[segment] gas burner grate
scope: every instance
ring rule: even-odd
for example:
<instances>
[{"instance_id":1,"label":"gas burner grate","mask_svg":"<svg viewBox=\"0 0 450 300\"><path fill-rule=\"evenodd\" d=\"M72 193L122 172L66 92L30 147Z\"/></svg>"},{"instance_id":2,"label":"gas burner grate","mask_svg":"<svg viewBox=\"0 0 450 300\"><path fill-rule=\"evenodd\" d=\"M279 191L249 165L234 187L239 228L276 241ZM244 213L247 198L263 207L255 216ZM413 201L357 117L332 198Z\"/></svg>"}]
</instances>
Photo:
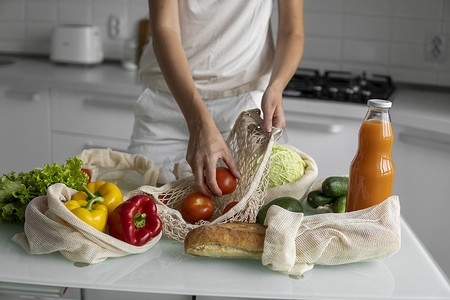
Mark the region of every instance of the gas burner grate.
<instances>
[{"instance_id":1,"label":"gas burner grate","mask_svg":"<svg viewBox=\"0 0 450 300\"><path fill-rule=\"evenodd\" d=\"M322 74L318 70L312 69L299 69L289 82L283 93L284 96L328 100L345 102L366 104L368 99L375 98L389 99L395 89L395 87L390 76L374 74L368 77L365 72L356 75L351 72L343 71L327 71Z\"/></svg>"}]
</instances>

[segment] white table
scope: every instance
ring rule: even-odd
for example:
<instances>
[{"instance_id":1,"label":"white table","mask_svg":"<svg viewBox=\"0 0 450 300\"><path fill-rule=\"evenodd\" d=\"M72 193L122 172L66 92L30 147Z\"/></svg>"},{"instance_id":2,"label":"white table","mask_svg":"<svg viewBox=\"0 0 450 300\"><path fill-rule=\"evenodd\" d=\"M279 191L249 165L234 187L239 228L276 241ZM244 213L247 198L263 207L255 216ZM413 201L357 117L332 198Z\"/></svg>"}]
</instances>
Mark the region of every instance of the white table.
<instances>
[{"instance_id":1,"label":"white table","mask_svg":"<svg viewBox=\"0 0 450 300\"><path fill-rule=\"evenodd\" d=\"M194 257L185 254L182 243L163 237L155 247L142 254L110 259L98 264L78 267L58 253L42 255L29 255L17 244L10 240L13 235L23 231L23 226L0 224L0 282L11 283L28 284L51 287L71 287L75 288L169 294L286 299L347 299L351 298L364 299L450 299L450 286L446 278L424 248L406 223L402 220L402 249L391 257L382 261L367 263L358 263L336 266L316 266L300 279L295 279L264 267L259 260L237 260Z\"/></svg>"}]
</instances>

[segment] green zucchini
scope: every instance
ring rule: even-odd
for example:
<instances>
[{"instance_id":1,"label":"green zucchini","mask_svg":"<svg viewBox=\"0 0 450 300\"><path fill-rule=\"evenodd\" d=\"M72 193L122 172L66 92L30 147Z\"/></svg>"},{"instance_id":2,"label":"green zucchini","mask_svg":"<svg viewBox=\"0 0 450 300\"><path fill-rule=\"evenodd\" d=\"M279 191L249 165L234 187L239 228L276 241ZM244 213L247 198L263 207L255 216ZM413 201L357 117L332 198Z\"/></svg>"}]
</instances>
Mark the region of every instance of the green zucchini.
<instances>
[{"instance_id":1,"label":"green zucchini","mask_svg":"<svg viewBox=\"0 0 450 300\"><path fill-rule=\"evenodd\" d=\"M348 183L349 179L346 177L333 176L325 179L322 184L322 190L325 195L335 198L336 197L347 195Z\"/></svg>"},{"instance_id":2,"label":"green zucchini","mask_svg":"<svg viewBox=\"0 0 450 300\"><path fill-rule=\"evenodd\" d=\"M326 195L322 192L318 190L314 190L314 191L309 192L307 196L307 202L312 208L316 208L320 206L322 206L329 203L333 201L333 198Z\"/></svg>"},{"instance_id":3,"label":"green zucchini","mask_svg":"<svg viewBox=\"0 0 450 300\"><path fill-rule=\"evenodd\" d=\"M334 199L331 205L333 213L344 213L346 210L346 195L342 196L340 196Z\"/></svg>"}]
</instances>

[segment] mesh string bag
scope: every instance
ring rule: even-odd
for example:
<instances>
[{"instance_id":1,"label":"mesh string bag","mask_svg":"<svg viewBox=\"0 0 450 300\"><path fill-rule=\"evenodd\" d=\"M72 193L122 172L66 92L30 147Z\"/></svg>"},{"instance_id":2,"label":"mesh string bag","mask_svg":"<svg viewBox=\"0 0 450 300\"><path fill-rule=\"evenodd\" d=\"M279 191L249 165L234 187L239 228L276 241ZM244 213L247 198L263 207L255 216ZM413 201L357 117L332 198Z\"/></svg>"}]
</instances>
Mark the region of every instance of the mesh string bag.
<instances>
[{"instance_id":1,"label":"mesh string bag","mask_svg":"<svg viewBox=\"0 0 450 300\"><path fill-rule=\"evenodd\" d=\"M236 189L232 194L212 197L215 209L212 219L208 221L201 221L194 224L187 223L180 213L182 200L191 193L196 192L195 182L193 176L174 181L160 187L144 185L126 195L127 198L137 194L145 194L151 196L158 205L158 213L163 223L163 233L170 238L182 241L190 230L202 225L222 223L236 221L247 221L254 222L258 211L263 204L267 192L270 155L274 143L280 136L283 130L275 128L270 134L264 130L259 108L242 112L236 121L226 141L237 164L241 176ZM226 213L222 215L224 208L234 200L239 202ZM224 163L219 161L219 165Z\"/></svg>"}]
</instances>

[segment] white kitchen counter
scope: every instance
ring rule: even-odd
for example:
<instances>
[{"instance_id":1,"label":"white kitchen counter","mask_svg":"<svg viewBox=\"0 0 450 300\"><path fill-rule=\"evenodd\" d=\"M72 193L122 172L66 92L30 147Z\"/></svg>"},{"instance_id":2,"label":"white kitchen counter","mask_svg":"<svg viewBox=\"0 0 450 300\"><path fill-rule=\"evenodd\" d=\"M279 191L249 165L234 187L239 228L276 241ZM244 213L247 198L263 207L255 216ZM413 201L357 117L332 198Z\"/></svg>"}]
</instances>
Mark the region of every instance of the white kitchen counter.
<instances>
[{"instance_id":1,"label":"white kitchen counter","mask_svg":"<svg viewBox=\"0 0 450 300\"><path fill-rule=\"evenodd\" d=\"M108 92L112 94L125 95L140 95L144 87L139 82L136 71L125 71L119 63L105 63L94 66L84 66L53 63L44 58L10 57L4 57L3 60L11 60L15 63L4 65L0 65L0 79L2 82L15 83L25 86L55 88L85 92L99 92L103 93Z\"/></svg>"},{"instance_id":2,"label":"white kitchen counter","mask_svg":"<svg viewBox=\"0 0 450 300\"><path fill-rule=\"evenodd\" d=\"M0 238L2 242L0 246L0 282L118 291L170 294L240 297L274 299L351 299L450 299L450 286L444 275L419 242L406 223L402 221L402 243L401 250L391 257L381 261L368 263L358 263L336 266L316 266L300 279L295 279L264 267L259 260L221 259L195 257L185 254L182 243L164 238L153 248L142 254L110 259L97 264L78 267L58 253L43 255L29 255L17 244L10 239L16 234L23 231L23 226L0 224Z\"/></svg>"}]
</instances>

